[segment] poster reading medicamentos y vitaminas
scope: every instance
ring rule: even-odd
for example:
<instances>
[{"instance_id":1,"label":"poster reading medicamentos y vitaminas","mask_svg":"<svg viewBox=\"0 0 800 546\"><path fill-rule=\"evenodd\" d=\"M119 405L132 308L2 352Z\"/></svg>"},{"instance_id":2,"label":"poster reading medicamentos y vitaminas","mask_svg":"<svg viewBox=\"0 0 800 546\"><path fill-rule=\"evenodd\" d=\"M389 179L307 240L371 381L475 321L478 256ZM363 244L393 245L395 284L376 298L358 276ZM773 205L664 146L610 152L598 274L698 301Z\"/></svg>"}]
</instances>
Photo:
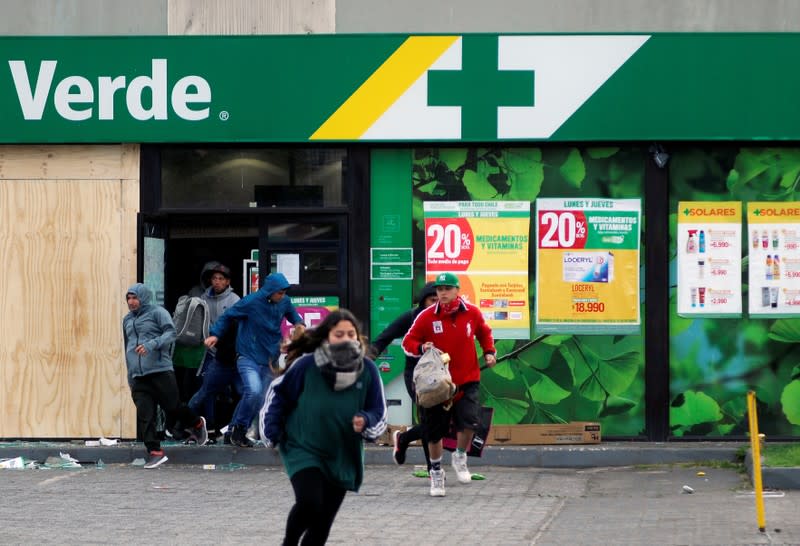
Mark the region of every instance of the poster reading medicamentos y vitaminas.
<instances>
[{"instance_id":1,"label":"poster reading medicamentos y vitaminas","mask_svg":"<svg viewBox=\"0 0 800 546\"><path fill-rule=\"evenodd\" d=\"M426 254L426 275L429 281L439 272L453 272L459 277L461 295L481 310L496 339L528 339L530 335L530 318L528 288L529 282L529 256L530 203L526 201L472 201L468 202L424 202Z\"/></svg>"},{"instance_id":2,"label":"poster reading medicamentos y vitaminas","mask_svg":"<svg viewBox=\"0 0 800 546\"><path fill-rule=\"evenodd\" d=\"M638 333L640 328L639 284L641 215L641 201L636 199L570 198L542 198L536 200L536 237L537 245L535 329L537 333L626 334Z\"/></svg>"}]
</instances>

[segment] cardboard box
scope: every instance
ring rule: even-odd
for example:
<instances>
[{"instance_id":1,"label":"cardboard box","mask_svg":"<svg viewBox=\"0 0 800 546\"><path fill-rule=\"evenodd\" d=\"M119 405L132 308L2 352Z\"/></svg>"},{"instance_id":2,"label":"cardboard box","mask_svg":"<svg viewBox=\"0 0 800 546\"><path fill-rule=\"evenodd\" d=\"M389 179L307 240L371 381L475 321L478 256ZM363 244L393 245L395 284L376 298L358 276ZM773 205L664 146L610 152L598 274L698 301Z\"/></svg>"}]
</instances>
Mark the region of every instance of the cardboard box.
<instances>
[{"instance_id":1,"label":"cardboard box","mask_svg":"<svg viewBox=\"0 0 800 546\"><path fill-rule=\"evenodd\" d=\"M408 427L404 425L396 425L388 424L386 429L382 435L376 440L376 444L381 445L385 445L392 446L392 436L395 430L399 430L403 433Z\"/></svg>"},{"instance_id":2,"label":"cardboard box","mask_svg":"<svg viewBox=\"0 0 800 546\"><path fill-rule=\"evenodd\" d=\"M596 422L573 422L565 424L537 424L515 425L493 425L490 434L490 444L499 445L536 445L559 444L596 444L601 442L601 435L600 424Z\"/></svg>"},{"instance_id":3,"label":"cardboard box","mask_svg":"<svg viewBox=\"0 0 800 546\"><path fill-rule=\"evenodd\" d=\"M385 445L392 446L392 436L395 430L401 430L399 431L404 432L410 427L406 425L396 425L388 424L386 429L382 435L374 442L378 445ZM411 446L421 446L421 441L415 441L408 444Z\"/></svg>"}]
</instances>

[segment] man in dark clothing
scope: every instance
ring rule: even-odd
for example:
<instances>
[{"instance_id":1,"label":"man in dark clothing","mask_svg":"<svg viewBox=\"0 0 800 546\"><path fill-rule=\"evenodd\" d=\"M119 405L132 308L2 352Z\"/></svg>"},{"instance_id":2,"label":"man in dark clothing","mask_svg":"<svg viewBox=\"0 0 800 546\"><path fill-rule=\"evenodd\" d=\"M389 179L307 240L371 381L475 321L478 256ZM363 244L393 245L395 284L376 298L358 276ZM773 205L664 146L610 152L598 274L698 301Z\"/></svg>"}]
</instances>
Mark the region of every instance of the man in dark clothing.
<instances>
[{"instance_id":1,"label":"man in dark clothing","mask_svg":"<svg viewBox=\"0 0 800 546\"><path fill-rule=\"evenodd\" d=\"M138 283L131 286L126 293L126 300L129 310L122 323L128 381L136 408L138 431L149 454L144 468L154 468L167 461L156 433L156 418L157 406L161 406L170 418L178 420L198 445L204 445L208 439L205 419L198 416L179 400L178 389L172 362L172 352L176 335L175 327L169 314L164 308L152 303L154 292L143 284Z\"/></svg>"},{"instance_id":2,"label":"man in dark clothing","mask_svg":"<svg viewBox=\"0 0 800 546\"><path fill-rule=\"evenodd\" d=\"M216 420L215 397L230 388L235 392L240 390L237 386L239 382L235 361L235 349L231 350L229 356L223 354L222 341L213 348L205 348L205 354L202 366L202 385L187 403L193 411L205 414L210 427L220 428L221 423ZM208 304L209 322L212 327L221 315L241 299L230 286L231 273L229 268L222 263L214 261L206 264L201 275L204 284L210 287L200 296ZM231 337L235 340L235 328L229 328L226 339Z\"/></svg>"},{"instance_id":3,"label":"man in dark clothing","mask_svg":"<svg viewBox=\"0 0 800 546\"><path fill-rule=\"evenodd\" d=\"M402 338L408 331L417 315L423 310L437 302L438 297L434 283L430 282L424 286L417 299L418 303L416 307L405 312L399 316L382 331L375 339L371 346L372 355L377 356L384 352L394 339ZM417 440L421 440L428 468L430 471L430 460L427 442L423 426L419 424L404 432L396 431L393 435L393 459L396 464L400 465L405 462L407 448L409 444ZM415 396L413 381L414 368L419 360L419 356L412 356L406 355L406 363L404 371L404 380L407 391L413 403Z\"/></svg>"}]
</instances>

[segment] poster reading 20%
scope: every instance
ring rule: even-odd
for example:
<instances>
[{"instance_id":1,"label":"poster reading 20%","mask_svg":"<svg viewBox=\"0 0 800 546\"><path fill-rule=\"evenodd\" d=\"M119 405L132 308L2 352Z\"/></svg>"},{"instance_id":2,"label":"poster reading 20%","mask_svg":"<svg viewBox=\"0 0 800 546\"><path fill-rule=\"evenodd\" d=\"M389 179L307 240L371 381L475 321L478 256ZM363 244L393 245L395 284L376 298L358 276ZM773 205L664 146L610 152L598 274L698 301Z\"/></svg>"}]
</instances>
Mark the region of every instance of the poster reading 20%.
<instances>
[{"instance_id":1,"label":"poster reading 20%","mask_svg":"<svg viewBox=\"0 0 800 546\"><path fill-rule=\"evenodd\" d=\"M542 198L536 200L536 237L537 245L535 329L537 333L625 334L638 333L640 328L639 279L639 256L641 216L641 203L638 199L572 198Z\"/></svg>"}]
</instances>

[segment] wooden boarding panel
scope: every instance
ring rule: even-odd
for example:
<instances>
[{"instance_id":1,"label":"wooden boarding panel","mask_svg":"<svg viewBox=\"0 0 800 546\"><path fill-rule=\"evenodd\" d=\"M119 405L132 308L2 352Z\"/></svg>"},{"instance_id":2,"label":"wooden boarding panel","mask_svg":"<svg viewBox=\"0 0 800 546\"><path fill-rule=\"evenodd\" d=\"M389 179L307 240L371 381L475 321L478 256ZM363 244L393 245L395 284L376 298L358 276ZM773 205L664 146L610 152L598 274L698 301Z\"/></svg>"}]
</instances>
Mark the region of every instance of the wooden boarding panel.
<instances>
[{"instance_id":1,"label":"wooden boarding panel","mask_svg":"<svg viewBox=\"0 0 800 546\"><path fill-rule=\"evenodd\" d=\"M107 146L91 146L87 145L33 146L2 145L0 149L0 180L116 180L125 179L139 181L139 145Z\"/></svg>"},{"instance_id":2,"label":"wooden boarding panel","mask_svg":"<svg viewBox=\"0 0 800 546\"><path fill-rule=\"evenodd\" d=\"M136 211L138 204L138 182L129 180L0 180L0 261L8 268L0 285L0 317L6 342L0 346L0 438L32 438L135 437L135 420L126 379L122 350L121 319L127 311L124 300L125 289L135 279ZM20 161L4 147L0 151L0 165L14 164L16 173L23 169ZM117 175L122 161L119 147L94 147L101 153L84 157L84 168L108 148L116 149ZM32 164L27 168L32 174L43 167ZM65 151L53 146L52 158ZM34 153L20 154L30 159Z\"/></svg>"}]
</instances>

